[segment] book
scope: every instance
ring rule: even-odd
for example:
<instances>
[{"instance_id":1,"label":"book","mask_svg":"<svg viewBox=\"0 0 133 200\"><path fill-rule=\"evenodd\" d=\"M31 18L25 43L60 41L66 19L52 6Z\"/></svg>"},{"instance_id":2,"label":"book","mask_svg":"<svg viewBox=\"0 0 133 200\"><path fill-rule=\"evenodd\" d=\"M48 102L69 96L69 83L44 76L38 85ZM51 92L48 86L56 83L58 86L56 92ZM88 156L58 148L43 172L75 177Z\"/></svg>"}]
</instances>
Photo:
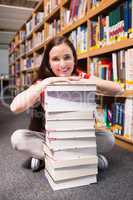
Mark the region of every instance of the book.
<instances>
[{"instance_id":1,"label":"book","mask_svg":"<svg viewBox=\"0 0 133 200\"><path fill-rule=\"evenodd\" d=\"M69 111L81 111L95 110L96 105L95 103L95 99L96 85L91 83L91 84L84 83L79 81L74 81L74 82L70 84L66 83L57 83L52 85L48 85L45 91L45 96L44 109L48 112L59 112L64 111L62 112Z\"/></svg>"},{"instance_id":2,"label":"book","mask_svg":"<svg viewBox=\"0 0 133 200\"><path fill-rule=\"evenodd\" d=\"M73 159L84 158L89 156L93 156L97 155L96 144L94 146L90 146L86 148L75 148L62 150L60 149L56 150L52 150L48 147L46 143L43 143L43 148L44 154L45 154L51 158L55 160L66 160L70 159L69 160Z\"/></svg>"},{"instance_id":3,"label":"book","mask_svg":"<svg viewBox=\"0 0 133 200\"><path fill-rule=\"evenodd\" d=\"M85 119L94 119L94 112L92 111L88 112L82 111L69 111L71 112L67 111L63 112L64 111L60 112L47 112L46 110L45 114L45 118L48 120L65 120L82 119L80 120Z\"/></svg>"},{"instance_id":4,"label":"book","mask_svg":"<svg viewBox=\"0 0 133 200\"><path fill-rule=\"evenodd\" d=\"M46 156L45 160L47 164L52 166L51 167L55 169L67 167L79 166L93 164L97 164L98 160L97 156L89 156L81 158L70 159L66 160L56 160L49 158L51 157Z\"/></svg>"},{"instance_id":5,"label":"book","mask_svg":"<svg viewBox=\"0 0 133 200\"><path fill-rule=\"evenodd\" d=\"M95 120L93 119L85 120L87 119L81 119L83 120L77 119L79 120L46 120L45 129L47 130L51 130L51 129L56 131L67 130L83 130L94 129L95 125Z\"/></svg>"},{"instance_id":6,"label":"book","mask_svg":"<svg viewBox=\"0 0 133 200\"><path fill-rule=\"evenodd\" d=\"M50 94L48 98L46 96L45 100L45 104L44 109L48 111L49 112L60 112L65 111L63 112L68 111L94 111L96 107L96 106L93 101L92 103L91 103L83 101L82 100L81 98L81 102L69 101L62 99L62 97L58 98L52 97L50 97ZM69 93L65 94L63 95L69 95ZM80 98L82 96L81 94Z\"/></svg>"},{"instance_id":7,"label":"book","mask_svg":"<svg viewBox=\"0 0 133 200\"><path fill-rule=\"evenodd\" d=\"M45 175L53 190L57 190L61 189L70 188L81 186L88 185L92 183L96 183L97 181L96 175L94 174L95 175L81 177L67 180L63 181L57 181L55 182L49 174L47 170L45 170Z\"/></svg>"},{"instance_id":8,"label":"book","mask_svg":"<svg viewBox=\"0 0 133 200\"><path fill-rule=\"evenodd\" d=\"M95 137L87 138L82 138L66 139L54 139L48 138L46 135L46 143L49 148L55 151L58 150L72 149L79 148L86 148L95 146L96 142L96 141Z\"/></svg>"},{"instance_id":9,"label":"book","mask_svg":"<svg viewBox=\"0 0 133 200\"><path fill-rule=\"evenodd\" d=\"M47 170L52 177L54 181L58 181L70 179L86 176L88 176L92 175L97 174L97 164L91 164L87 165L75 166L59 168L54 169L51 165L50 162L46 162L45 165L46 170Z\"/></svg>"},{"instance_id":10,"label":"book","mask_svg":"<svg viewBox=\"0 0 133 200\"><path fill-rule=\"evenodd\" d=\"M69 131L71 130L63 131L55 131L49 130L51 131L46 131L46 134L48 138L64 139L67 138L67 139L74 138L84 138L91 137L95 137L95 129L89 129L87 130L75 130Z\"/></svg>"}]
</instances>

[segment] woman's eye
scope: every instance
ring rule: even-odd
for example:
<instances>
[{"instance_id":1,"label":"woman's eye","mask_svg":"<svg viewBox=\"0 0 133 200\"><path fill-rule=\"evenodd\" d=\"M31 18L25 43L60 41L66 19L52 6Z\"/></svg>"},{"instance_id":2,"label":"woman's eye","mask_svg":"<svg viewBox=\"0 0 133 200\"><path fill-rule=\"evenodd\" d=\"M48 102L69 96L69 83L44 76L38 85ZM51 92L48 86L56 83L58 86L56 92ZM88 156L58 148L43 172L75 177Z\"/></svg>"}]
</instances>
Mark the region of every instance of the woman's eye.
<instances>
[{"instance_id":1,"label":"woman's eye","mask_svg":"<svg viewBox=\"0 0 133 200\"><path fill-rule=\"evenodd\" d=\"M59 58L56 57L51 60L53 61L59 61Z\"/></svg>"},{"instance_id":2,"label":"woman's eye","mask_svg":"<svg viewBox=\"0 0 133 200\"><path fill-rule=\"evenodd\" d=\"M68 60L72 58L70 57L72 56L68 55L64 57L64 60Z\"/></svg>"}]
</instances>

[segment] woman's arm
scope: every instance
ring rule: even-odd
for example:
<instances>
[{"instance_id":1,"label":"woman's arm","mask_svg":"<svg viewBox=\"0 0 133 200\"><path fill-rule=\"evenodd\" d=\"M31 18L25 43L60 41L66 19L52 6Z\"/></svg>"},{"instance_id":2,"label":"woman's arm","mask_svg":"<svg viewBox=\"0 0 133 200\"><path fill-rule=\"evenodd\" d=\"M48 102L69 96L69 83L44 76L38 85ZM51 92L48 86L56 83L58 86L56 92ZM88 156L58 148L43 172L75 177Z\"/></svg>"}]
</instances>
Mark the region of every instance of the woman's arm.
<instances>
[{"instance_id":1,"label":"woman's arm","mask_svg":"<svg viewBox=\"0 0 133 200\"><path fill-rule=\"evenodd\" d=\"M90 76L89 79L83 78L81 78L81 82L91 83L96 84L97 89L97 93L105 94L110 95L115 95L122 94L124 91L118 83L112 81L104 80L95 76Z\"/></svg>"},{"instance_id":2,"label":"woman's arm","mask_svg":"<svg viewBox=\"0 0 133 200\"><path fill-rule=\"evenodd\" d=\"M18 113L22 112L26 110L30 107L34 105L38 100L39 102L40 97L40 93L44 90L47 85L55 82L60 82L65 81L70 82L70 80L66 77L49 77L51 78L47 78L42 81L40 81L40 82L30 86L28 89L22 92L15 97L10 106L11 111L17 113Z\"/></svg>"},{"instance_id":3,"label":"woman's arm","mask_svg":"<svg viewBox=\"0 0 133 200\"><path fill-rule=\"evenodd\" d=\"M91 76L90 79L91 80L95 82L97 87L97 92L99 93L111 95L116 95L121 94L125 91L121 88L120 84L117 83L112 81L106 80L101 79L95 76Z\"/></svg>"},{"instance_id":4,"label":"woman's arm","mask_svg":"<svg viewBox=\"0 0 133 200\"><path fill-rule=\"evenodd\" d=\"M85 83L96 84L97 91L96 92L98 93L110 95L119 95L123 94L124 90L120 85L121 84L112 81L106 80L104 80L95 76L91 76L93 75L89 76L89 78L84 78L76 76L72 76L67 78L71 81L77 81L81 80L80 81Z\"/></svg>"}]
</instances>

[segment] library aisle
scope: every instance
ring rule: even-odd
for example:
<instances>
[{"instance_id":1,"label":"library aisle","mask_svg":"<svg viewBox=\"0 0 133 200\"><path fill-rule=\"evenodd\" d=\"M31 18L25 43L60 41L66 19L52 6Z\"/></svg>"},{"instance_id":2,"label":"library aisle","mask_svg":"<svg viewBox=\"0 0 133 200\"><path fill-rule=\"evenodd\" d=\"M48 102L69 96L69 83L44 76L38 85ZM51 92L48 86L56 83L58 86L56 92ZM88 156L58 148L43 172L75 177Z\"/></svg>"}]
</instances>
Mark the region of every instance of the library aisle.
<instances>
[{"instance_id":1,"label":"library aisle","mask_svg":"<svg viewBox=\"0 0 133 200\"><path fill-rule=\"evenodd\" d=\"M108 158L110 163L108 170L98 174L98 184L93 184L88 186L78 187L71 189L60 190L55 192L53 192L44 175L44 171L34 173L21 167L22 162L28 157L15 151L11 147L10 141L10 137L13 131L20 128L27 128L29 118L27 113L19 114L16 115L11 113L8 108L6 108L1 105L0 108L0 122L1 126L0 137L0 174L0 200L37 200L73 200L71 199L80 200L84 200L88 199L93 200L132 200L133 198L133 161L133 154L125 150L115 146L112 152L108 154Z\"/></svg>"}]
</instances>

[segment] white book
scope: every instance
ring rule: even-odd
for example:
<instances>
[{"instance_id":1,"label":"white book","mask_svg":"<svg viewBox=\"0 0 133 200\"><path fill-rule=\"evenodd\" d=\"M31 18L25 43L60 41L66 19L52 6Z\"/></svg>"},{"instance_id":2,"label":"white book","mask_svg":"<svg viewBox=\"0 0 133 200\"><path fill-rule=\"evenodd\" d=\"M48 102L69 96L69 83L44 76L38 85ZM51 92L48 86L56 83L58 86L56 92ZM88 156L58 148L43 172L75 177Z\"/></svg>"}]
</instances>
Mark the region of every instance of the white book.
<instances>
[{"instance_id":1,"label":"white book","mask_svg":"<svg viewBox=\"0 0 133 200\"><path fill-rule=\"evenodd\" d=\"M60 131L71 130L83 130L94 129L95 127L95 121L94 119L80 120L47 120L46 118L46 122L45 126L46 130Z\"/></svg>"},{"instance_id":2,"label":"white book","mask_svg":"<svg viewBox=\"0 0 133 200\"><path fill-rule=\"evenodd\" d=\"M129 90L133 90L133 49L128 49L127 51L126 49L125 56L125 68L126 70L125 69L126 84L126 89Z\"/></svg>"},{"instance_id":3,"label":"white book","mask_svg":"<svg viewBox=\"0 0 133 200\"><path fill-rule=\"evenodd\" d=\"M92 183L96 183L97 181L96 175L95 174L90 176L86 176L73 179L62 181L55 181L57 182L53 181L53 180L47 171L46 169L45 171L45 175L53 190L58 190L63 189L76 187L81 186L88 185Z\"/></svg>"},{"instance_id":4,"label":"white book","mask_svg":"<svg viewBox=\"0 0 133 200\"><path fill-rule=\"evenodd\" d=\"M133 137L133 99L128 98L127 97L125 101L125 105L124 120L124 136L129 137L127 138L132 139Z\"/></svg>"},{"instance_id":5,"label":"white book","mask_svg":"<svg viewBox=\"0 0 133 200\"><path fill-rule=\"evenodd\" d=\"M95 137L89 138L84 138L80 139L82 138L68 139L49 139L47 136L46 139L46 143L50 150L51 148L53 151L60 150L58 149L63 150L68 149L81 148L85 148L92 147L96 145L96 139Z\"/></svg>"},{"instance_id":6,"label":"white book","mask_svg":"<svg viewBox=\"0 0 133 200\"><path fill-rule=\"evenodd\" d=\"M87 112L89 111L85 112L87 111L74 111L68 112L70 111L66 112L68 111L64 112L65 111L59 112L45 112L45 118L48 120L63 120L78 119L94 119L94 111L89 110L91 111Z\"/></svg>"},{"instance_id":7,"label":"white book","mask_svg":"<svg viewBox=\"0 0 133 200\"><path fill-rule=\"evenodd\" d=\"M97 164L84 165L80 166L67 167L55 169L50 165L48 164L50 163L46 163L45 166L46 170L48 171L50 175L53 179L54 181L58 181L70 179L86 176L91 175L97 174Z\"/></svg>"},{"instance_id":8,"label":"white book","mask_svg":"<svg viewBox=\"0 0 133 200\"><path fill-rule=\"evenodd\" d=\"M82 130L78 131L80 130L66 131L51 131L53 130L49 131L46 131L46 136L47 134L48 138L65 139L66 137L66 139L73 138L84 138L95 137L95 129L89 129L87 130Z\"/></svg>"},{"instance_id":9,"label":"white book","mask_svg":"<svg viewBox=\"0 0 133 200\"><path fill-rule=\"evenodd\" d=\"M96 87L95 85L79 84L78 82L75 84L67 84L69 83L61 84L56 84L50 85L46 88L45 92L45 96L44 109L48 112L59 112L64 111L62 112L69 111L84 111L95 110L96 106L95 101L95 97Z\"/></svg>"},{"instance_id":10,"label":"white book","mask_svg":"<svg viewBox=\"0 0 133 200\"><path fill-rule=\"evenodd\" d=\"M52 97L49 96L48 98L45 98L45 104L44 109L48 112L55 112L76 111L91 111L91 112L96 110L96 105L93 101L92 103L90 102L86 102L82 101L82 95L81 97L81 101L79 100L78 102L66 100L65 99Z\"/></svg>"},{"instance_id":11,"label":"white book","mask_svg":"<svg viewBox=\"0 0 133 200\"><path fill-rule=\"evenodd\" d=\"M118 79L117 66L117 53L112 53L112 61L113 73L113 77L114 81L117 81Z\"/></svg>"},{"instance_id":12,"label":"white book","mask_svg":"<svg viewBox=\"0 0 133 200\"><path fill-rule=\"evenodd\" d=\"M71 159L84 158L89 156L93 156L97 155L96 144L93 146L92 146L85 148L79 148L67 149L63 150L59 149L55 151L50 149L45 142L43 145L43 148L44 154L48 155L49 157L55 160L66 160L70 159L71 161Z\"/></svg>"},{"instance_id":13,"label":"white book","mask_svg":"<svg viewBox=\"0 0 133 200\"><path fill-rule=\"evenodd\" d=\"M95 156L89 156L81 158L70 159L66 160L54 160L51 158L47 156L46 155L45 162L45 163L49 163L47 164L52 166L51 167L55 169L67 167L79 166L86 165L95 164L95 166L98 162L98 158L95 154Z\"/></svg>"},{"instance_id":14,"label":"white book","mask_svg":"<svg viewBox=\"0 0 133 200\"><path fill-rule=\"evenodd\" d=\"M77 81L71 81L71 83L63 82L57 82L53 84L47 86L46 91L96 91L96 84L92 83L88 81L88 84L87 82Z\"/></svg>"}]
</instances>

